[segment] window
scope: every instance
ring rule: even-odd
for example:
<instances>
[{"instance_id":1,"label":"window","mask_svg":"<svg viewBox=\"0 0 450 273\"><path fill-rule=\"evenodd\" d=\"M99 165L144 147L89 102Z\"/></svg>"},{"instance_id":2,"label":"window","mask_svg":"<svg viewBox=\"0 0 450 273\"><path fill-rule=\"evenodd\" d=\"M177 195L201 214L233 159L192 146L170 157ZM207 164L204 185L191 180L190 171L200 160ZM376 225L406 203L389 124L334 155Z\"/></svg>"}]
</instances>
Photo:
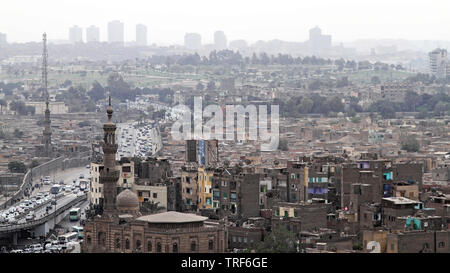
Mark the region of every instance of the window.
<instances>
[{"instance_id":1,"label":"window","mask_svg":"<svg viewBox=\"0 0 450 273\"><path fill-rule=\"evenodd\" d=\"M298 217L298 212L296 211L294 211L294 216L297 217Z\"/></svg>"},{"instance_id":2,"label":"window","mask_svg":"<svg viewBox=\"0 0 450 273\"><path fill-rule=\"evenodd\" d=\"M138 240L136 242L136 250L139 251L141 250L141 242L142 241Z\"/></svg>"},{"instance_id":3,"label":"window","mask_svg":"<svg viewBox=\"0 0 450 273\"><path fill-rule=\"evenodd\" d=\"M394 244L392 242L391 247L392 252L395 248Z\"/></svg>"},{"instance_id":4,"label":"window","mask_svg":"<svg viewBox=\"0 0 450 273\"><path fill-rule=\"evenodd\" d=\"M148 252L152 252L152 242L149 240L147 243L147 250Z\"/></svg>"},{"instance_id":5,"label":"window","mask_svg":"<svg viewBox=\"0 0 450 273\"><path fill-rule=\"evenodd\" d=\"M127 173L131 172L131 166L123 166L122 168L122 172L127 172Z\"/></svg>"},{"instance_id":6,"label":"window","mask_svg":"<svg viewBox=\"0 0 450 273\"><path fill-rule=\"evenodd\" d=\"M121 247L120 243L120 239L118 238L116 238L115 244L115 248L118 249L122 248Z\"/></svg>"},{"instance_id":7,"label":"window","mask_svg":"<svg viewBox=\"0 0 450 273\"><path fill-rule=\"evenodd\" d=\"M214 244L213 240L209 240L208 246L209 250L214 250Z\"/></svg>"},{"instance_id":8,"label":"window","mask_svg":"<svg viewBox=\"0 0 450 273\"><path fill-rule=\"evenodd\" d=\"M157 193L153 193L153 198L157 198Z\"/></svg>"},{"instance_id":9,"label":"window","mask_svg":"<svg viewBox=\"0 0 450 273\"><path fill-rule=\"evenodd\" d=\"M162 246L160 242L158 242L157 245L157 252L160 253L162 252Z\"/></svg>"},{"instance_id":10,"label":"window","mask_svg":"<svg viewBox=\"0 0 450 273\"><path fill-rule=\"evenodd\" d=\"M196 243L197 242L193 241L191 243L191 251L194 252L196 251Z\"/></svg>"},{"instance_id":11,"label":"window","mask_svg":"<svg viewBox=\"0 0 450 273\"><path fill-rule=\"evenodd\" d=\"M129 239L126 239L125 246L126 249L130 249L130 243Z\"/></svg>"},{"instance_id":12,"label":"window","mask_svg":"<svg viewBox=\"0 0 450 273\"><path fill-rule=\"evenodd\" d=\"M439 248L441 248L445 247L445 242L439 242L439 246L438 244Z\"/></svg>"},{"instance_id":13,"label":"window","mask_svg":"<svg viewBox=\"0 0 450 273\"><path fill-rule=\"evenodd\" d=\"M173 243L173 253L178 253L178 244L177 243Z\"/></svg>"},{"instance_id":14,"label":"window","mask_svg":"<svg viewBox=\"0 0 450 273\"><path fill-rule=\"evenodd\" d=\"M287 211L285 211L284 214L285 217L288 217L289 216L289 212Z\"/></svg>"},{"instance_id":15,"label":"window","mask_svg":"<svg viewBox=\"0 0 450 273\"><path fill-rule=\"evenodd\" d=\"M237 197L237 194L235 193L230 193L230 199L233 201L235 201Z\"/></svg>"},{"instance_id":16,"label":"window","mask_svg":"<svg viewBox=\"0 0 450 273\"><path fill-rule=\"evenodd\" d=\"M227 193L223 193L223 199L227 199Z\"/></svg>"},{"instance_id":17,"label":"window","mask_svg":"<svg viewBox=\"0 0 450 273\"><path fill-rule=\"evenodd\" d=\"M90 245L91 243L91 237L89 236L87 236L87 244Z\"/></svg>"}]
</instances>

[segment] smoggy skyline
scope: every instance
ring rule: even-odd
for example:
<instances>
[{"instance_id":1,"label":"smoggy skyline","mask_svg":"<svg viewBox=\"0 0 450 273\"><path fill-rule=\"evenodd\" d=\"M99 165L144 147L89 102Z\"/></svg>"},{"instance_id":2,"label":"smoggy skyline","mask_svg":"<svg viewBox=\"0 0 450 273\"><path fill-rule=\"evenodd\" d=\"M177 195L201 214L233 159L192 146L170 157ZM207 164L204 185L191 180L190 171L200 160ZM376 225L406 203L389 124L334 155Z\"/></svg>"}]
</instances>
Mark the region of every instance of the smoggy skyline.
<instances>
[{"instance_id":1,"label":"smoggy skyline","mask_svg":"<svg viewBox=\"0 0 450 273\"><path fill-rule=\"evenodd\" d=\"M119 20L125 23L125 41L135 41L135 25L141 23L148 27L148 44L156 43L161 45L182 44L186 32L196 32L202 35L202 44L212 43L214 30L223 30L229 40L244 39L251 42L276 39L301 42L308 39L309 29L318 25L324 34L332 35L333 43L342 42L349 42L359 39L396 39L419 40L450 40L449 34L450 18L448 14L450 7L450 1L400 0L396 1L380 0L357 1L353 0L319 0L307 3L283 0L273 1L244 1L230 0L226 2L201 0L192 1L172 0L157 3L132 0L125 1L87 0L43 0L38 2L29 0L18 0L13 2L3 3L0 12L0 32L6 33L10 43L17 42L40 41L43 32L47 32L49 40L68 39L69 28L74 25L82 26L84 41L86 27L93 25L100 27L100 41L106 41L107 25L110 21Z\"/></svg>"}]
</instances>

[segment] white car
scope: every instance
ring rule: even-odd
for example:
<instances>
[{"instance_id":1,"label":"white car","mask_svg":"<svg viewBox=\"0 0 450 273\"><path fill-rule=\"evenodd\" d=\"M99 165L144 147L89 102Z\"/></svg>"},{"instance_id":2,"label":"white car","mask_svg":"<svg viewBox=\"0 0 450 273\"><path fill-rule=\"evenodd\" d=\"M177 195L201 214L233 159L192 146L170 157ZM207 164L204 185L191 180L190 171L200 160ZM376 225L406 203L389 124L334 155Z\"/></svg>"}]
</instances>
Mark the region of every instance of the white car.
<instances>
[{"instance_id":1,"label":"white car","mask_svg":"<svg viewBox=\"0 0 450 273\"><path fill-rule=\"evenodd\" d=\"M36 254L36 252L40 252L43 251L43 247L39 244L34 244L30 247Z\"/></svg>"},{"instance_id":2,"label":"white car","mask_svg":"<svg viewBox=\"0 0 450 273\"><path fill-rule=\"evenodd\" d=\"M27 220L25 221L30 221L34 220L35 215L33 214L28 214L25 219Z\"/></svg>"}]
</instances>

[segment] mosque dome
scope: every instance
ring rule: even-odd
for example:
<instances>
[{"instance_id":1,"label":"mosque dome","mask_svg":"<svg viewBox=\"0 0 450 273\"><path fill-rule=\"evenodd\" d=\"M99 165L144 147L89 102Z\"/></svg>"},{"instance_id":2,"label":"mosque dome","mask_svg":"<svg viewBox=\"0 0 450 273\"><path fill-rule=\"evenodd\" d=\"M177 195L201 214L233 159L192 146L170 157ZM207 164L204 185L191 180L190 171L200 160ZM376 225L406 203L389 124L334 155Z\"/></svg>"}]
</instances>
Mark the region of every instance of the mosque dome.
<instances>
[{"instance_id":1,"label":"mosque dome","mask_svg":"<svg viewBox=\"0 0 450 273\"><path fill-rule=\"evenodd\" d=\"M124 189L116 198L116 206L119 211L125 211L123 212L130 211L138 211L139 209L139 203L137 195L128 189Z\"/></svg>"}]
</instances>

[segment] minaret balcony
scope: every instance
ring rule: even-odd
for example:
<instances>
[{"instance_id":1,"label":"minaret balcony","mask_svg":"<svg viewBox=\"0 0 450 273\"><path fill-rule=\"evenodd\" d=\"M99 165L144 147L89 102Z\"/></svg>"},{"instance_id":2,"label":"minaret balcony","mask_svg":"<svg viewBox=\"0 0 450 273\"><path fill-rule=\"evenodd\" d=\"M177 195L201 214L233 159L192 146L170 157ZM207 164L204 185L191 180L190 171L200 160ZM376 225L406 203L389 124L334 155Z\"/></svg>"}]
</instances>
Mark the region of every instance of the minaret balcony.
<instances>
[{"instance_id":1,"label":"minaret balcony","mask_svg":"<svg viewBox=\"0 0 450 273\"><path fill-rule=\"evenodd\" d=\"M116 183L118 180L120 176L120 171L118 170L109 171L103 170L101 171L100 172L99 182L100 184L109 183Z\"/></svg>"}]
</instances>

